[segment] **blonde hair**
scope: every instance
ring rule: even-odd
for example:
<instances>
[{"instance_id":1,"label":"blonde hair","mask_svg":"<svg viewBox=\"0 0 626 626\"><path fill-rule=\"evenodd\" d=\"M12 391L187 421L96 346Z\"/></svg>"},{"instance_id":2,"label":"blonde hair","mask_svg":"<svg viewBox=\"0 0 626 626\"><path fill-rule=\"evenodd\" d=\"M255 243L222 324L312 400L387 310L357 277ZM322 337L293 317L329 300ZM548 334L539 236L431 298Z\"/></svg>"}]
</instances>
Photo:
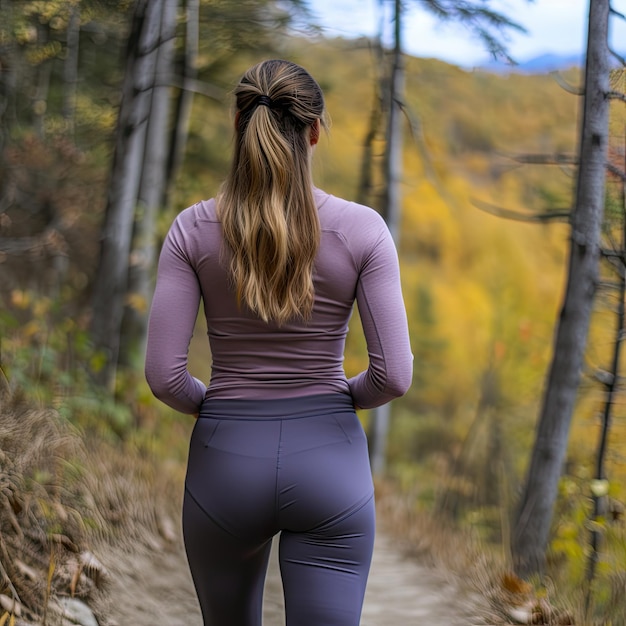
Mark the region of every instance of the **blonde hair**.
<instances>
[{"instance_id":1,"label":"blonde hair","mask_svg":"<svg viewBox=\"0 0 626 626\"><path fill-rule=\"evenodd\" d=\"M273 321L280 324L297 317L308 319L312 311L314 299L313 266L320 240L320 227L313 192L311 169L311 132L318 132L317 120L326 128L323 95L318 83L300 66L284 60L269 60L258 64L245 73L235 90L237 115L236 124L235 149L230 171L217 196L217 207L225 241L231 252L230 270L238 301L245 304L265 321Z\"/></svg>"}]
</instances>

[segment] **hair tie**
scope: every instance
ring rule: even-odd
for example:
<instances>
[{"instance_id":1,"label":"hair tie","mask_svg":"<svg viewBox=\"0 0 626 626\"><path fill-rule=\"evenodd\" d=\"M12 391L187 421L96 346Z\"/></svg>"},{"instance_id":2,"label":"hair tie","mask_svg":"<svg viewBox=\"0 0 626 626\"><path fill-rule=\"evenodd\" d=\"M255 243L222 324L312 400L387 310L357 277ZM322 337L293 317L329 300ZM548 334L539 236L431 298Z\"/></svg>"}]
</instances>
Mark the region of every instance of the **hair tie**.
<instances>
[{"instance_id":1,"label":"hair tie","mask_svg":"<svg viewBox=\"0 0 626 626\"><path fill-rule=\"evenodd\" d=\"M260 95L256 100L256 102L257 106L261 105L266 106L270 109L273 105L273 101L269 96L265 95Z\"/></svg>"}]
</instances>

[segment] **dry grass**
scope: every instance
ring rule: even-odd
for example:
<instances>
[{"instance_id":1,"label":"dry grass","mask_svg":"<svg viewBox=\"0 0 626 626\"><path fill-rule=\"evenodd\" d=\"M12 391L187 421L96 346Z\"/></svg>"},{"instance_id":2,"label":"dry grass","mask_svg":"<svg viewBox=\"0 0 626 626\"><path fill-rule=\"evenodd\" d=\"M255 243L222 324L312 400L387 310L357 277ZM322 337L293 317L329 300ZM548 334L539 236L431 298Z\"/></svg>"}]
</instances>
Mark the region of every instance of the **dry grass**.
<instances>
[{"instance_id":1,"label":"dry grass","mask_svg":"<svg viewBox=\"0 0 626 626\"><path fill-rule=\"evenodd\" d=\"M3 602L16 601L23 618L45 620L49 599L54 596L71 595L89 602L103 593L108 575L96 556L109 545L142 542L154 547L162 538L171 539L170 502L176 499L171 488L155 470L155 464L128 446L88 442L53 410L35 407L22 395L5 387L0 392L0 595Z\"/></svg>"},{"instance_id":2,"label":"dry grass","mask_svg":"<svg viewBox=\"0 0 626 626\"><path fill-rule=\"evenodd\" d=\"M418 511L415 504L415 497L409 494L399 494L395 488L383 482L377 482L377 506L382 525L402 543L407 554L453 577L459 588L466 590L468 599L467 609L468 623L479 625L538 624L567 625L584 623L575 619L575 612L569 608L555 609L551 600L554 594L544 588L538 589L516 577L509 570L506 555L487 546L469 529L461 530L428 513Z\"/></svg>"}]
</instances>

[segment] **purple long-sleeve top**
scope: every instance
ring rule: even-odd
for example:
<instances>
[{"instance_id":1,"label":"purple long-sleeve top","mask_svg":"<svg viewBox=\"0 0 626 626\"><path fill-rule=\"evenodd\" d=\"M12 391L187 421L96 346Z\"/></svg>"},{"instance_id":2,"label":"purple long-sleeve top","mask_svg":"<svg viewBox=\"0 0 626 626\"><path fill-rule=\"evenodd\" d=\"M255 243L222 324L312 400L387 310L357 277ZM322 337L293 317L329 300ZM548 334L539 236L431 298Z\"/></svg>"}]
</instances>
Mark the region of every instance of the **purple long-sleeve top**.
<instances>
[{"instance_id":1,"label":"purple long-sleeve top","mask_svg":"<svg viewBox=\"0 0 626 626\"><path fill-rule=\"evenodd\" d=\"M180 213L169 230L160 255L156 286L150 315L146 359L146 376L153 393L166 404L183 413L196 413L205 398L271 399L333 393L349 394L359 408L373 408L407 392L412 378L412 360L405 309L401 291L397 253L388 229L379 214L370 208L343 200L315 188L314 192L321 226L321 241L314 267L315 300L312 315L308 321L297 320L279 325L265 322L243 305L239 306L229 278L220 222L217 218L214 200L200 202ZM204 304L212 361L211 379L208 386L190 375L187 368L188 350L201 300ZM345 338L355 299L357 303L367 345L369 364L366 370L348 380L343 368Z\"/></svg>"}]
</instances>

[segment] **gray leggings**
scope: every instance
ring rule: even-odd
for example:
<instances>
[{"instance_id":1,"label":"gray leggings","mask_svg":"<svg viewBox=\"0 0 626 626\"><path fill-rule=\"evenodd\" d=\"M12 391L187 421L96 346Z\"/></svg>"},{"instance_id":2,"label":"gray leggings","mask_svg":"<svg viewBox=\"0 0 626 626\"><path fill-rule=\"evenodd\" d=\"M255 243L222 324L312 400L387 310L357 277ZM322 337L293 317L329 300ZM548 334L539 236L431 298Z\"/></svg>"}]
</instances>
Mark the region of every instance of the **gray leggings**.
<instances>
[{"instance_id":1,"label":"gray leggings","mask_svg":"<svg viewBox=\"0 0 626 626\"><path fill-rule=\"evenodd\" d=\"M375 528L373 487L364 432L347 395L334 394L293 399L269 400L206 400L192 434L183 508L183 528L187 556L206 626L260 626L264 584L272 538L280 532L279 558L284 591L287 626L358 626L372 552Z\"/></svg>"}]
</instances>

